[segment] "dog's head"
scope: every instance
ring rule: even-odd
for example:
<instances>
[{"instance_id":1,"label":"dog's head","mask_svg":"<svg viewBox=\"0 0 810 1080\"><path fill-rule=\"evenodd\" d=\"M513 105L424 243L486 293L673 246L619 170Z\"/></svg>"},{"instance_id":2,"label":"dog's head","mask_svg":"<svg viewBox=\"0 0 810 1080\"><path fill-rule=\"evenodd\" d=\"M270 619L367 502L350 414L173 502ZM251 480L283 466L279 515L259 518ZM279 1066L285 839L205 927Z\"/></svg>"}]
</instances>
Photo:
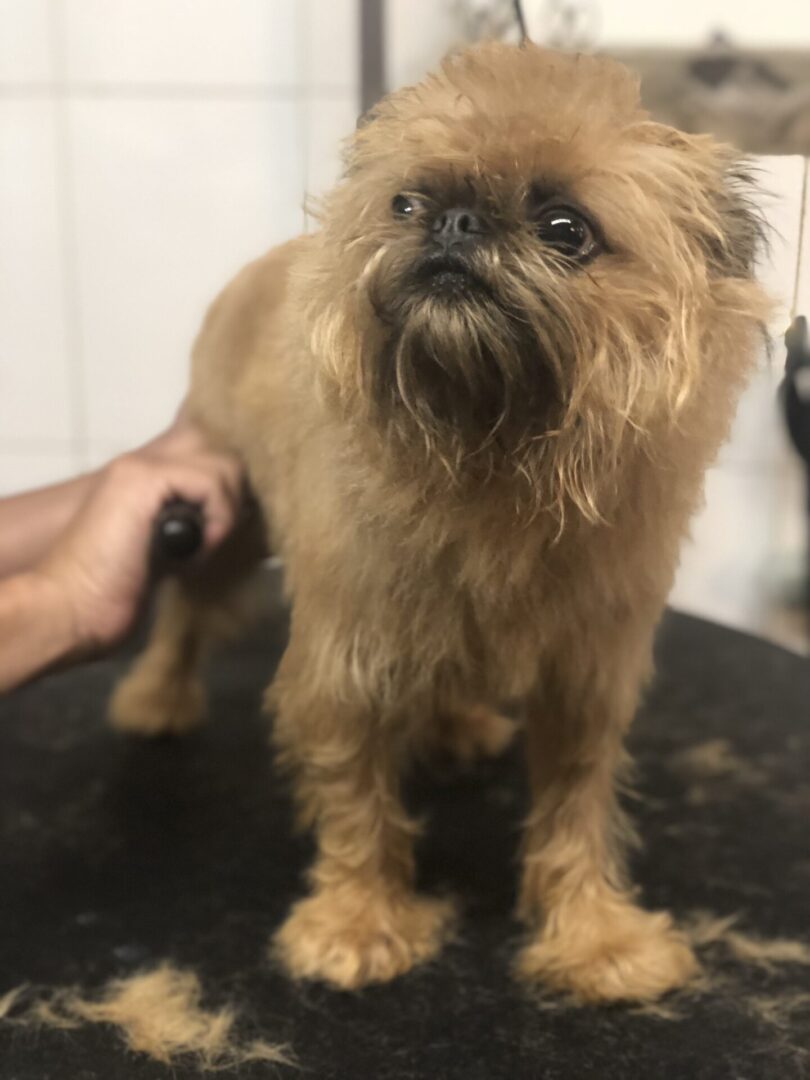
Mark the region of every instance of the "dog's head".
<instances>
[{"instance_id":1,"label":"dog's head","mask_svg":"<svg viewBox=\"0 0 810 1080\"><path fill-rule=\"evenodd\" d=\"M531 46L484 45L449 58L438 74L384 99L355 133L346 153L346 176L327 199L306 283L315 352L341 400L363 411L394 443L423 448L457 477L467 469L508 467L535 478L554 455L568 458L568 487L582 485L580 504L589 502L585 472L607 468L629 430L637 433L675 416L701 387L711 326L729 315L750 320L762 317L762 297L749 276L760 226L749 204L747 176L731 150L706 137L690 137L650 121L639 108L636 81L622 66L604 59L555 53Z\"/></svg>"}]
</instances>

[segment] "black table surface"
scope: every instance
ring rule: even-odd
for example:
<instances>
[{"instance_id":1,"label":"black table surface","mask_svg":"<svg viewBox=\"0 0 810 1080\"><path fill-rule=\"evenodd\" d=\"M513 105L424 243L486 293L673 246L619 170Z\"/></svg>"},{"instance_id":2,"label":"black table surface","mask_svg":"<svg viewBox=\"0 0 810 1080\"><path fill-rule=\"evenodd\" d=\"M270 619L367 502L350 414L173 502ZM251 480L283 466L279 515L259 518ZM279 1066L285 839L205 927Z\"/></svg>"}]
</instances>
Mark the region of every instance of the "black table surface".
<instances>
[{"instance_id":1,"label":"black table surface","mask_svg":"<svg viewBox=\"0 0 810 1080\"><path fill-rule=\"evenodd\" d=\"M351 994L292 984L267 961L267 941L301 887L312 844L292 834L289 796L274 772L258 702L285 642L286 616L278 605L245 641L211 661L211 722L185 740L144 742L121 738L103 724L105 699L127 660L119 657L47 678L0 701L0 994L21 983L91 987L166 959L198 971L212 1004L238 1002L247 1034L291 1044L307 1077L337 1080L795 1080L810 1070L810 1008L798 1009L780 1027L749 1007L758 997L810 992L810 969L794 965L770 974L716 954L709 962L727 980L701 997L677 1002L678 1019L661 1019L624 1007L543 1009L508 973L521 930L513 918L518 825L526 805L519 749L457 777L417 776L408 797L431 818L418 858L422 886L464 897L461 935L436 962L391 984ZM806 837L810 804L810 663L757 639L670 612L657 636L658 676L638 716L632 739L640 798L632 807L645 843L633 864L645 903L684 915L698 910L741 915L741 925L759 935L810 939L810 846ZM1 1080L145 1080L199 1076L191 1065L163 1066L126 1050L112 1030L96 1027L70 1032L29 1030L0 1025ZM718 739L744 766L701 779L683 769L683 751ZM275 1075L276 1067L256 1064L238 1070L244 1080Z\"/></svg>"}]
</instances>

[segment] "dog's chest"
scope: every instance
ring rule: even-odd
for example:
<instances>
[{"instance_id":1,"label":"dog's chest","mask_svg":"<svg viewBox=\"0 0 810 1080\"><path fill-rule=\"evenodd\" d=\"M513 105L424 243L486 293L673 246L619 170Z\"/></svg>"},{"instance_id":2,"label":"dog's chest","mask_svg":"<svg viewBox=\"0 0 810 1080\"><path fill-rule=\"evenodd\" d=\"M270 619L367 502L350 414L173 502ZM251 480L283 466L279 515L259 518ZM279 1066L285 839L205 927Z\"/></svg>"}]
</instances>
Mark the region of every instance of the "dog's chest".
<instances>
[{"instance_id":1,"label":"dog's chest","mask_svg":"<svg viewBox=\"0 0 810 1080\"><path fill-rule=\"evenodd\" d=\"M461 673L462 681L477 692L502 701L523 697L536 684L542 647L545 576L538 551L506 541L495 549L470 537L442 552L430 566L417 571L404 595L421 598L400 613L421 639L430 641L435 660ZM422 624L413 622L416 615Z\"/></svg>"}]
</instances>

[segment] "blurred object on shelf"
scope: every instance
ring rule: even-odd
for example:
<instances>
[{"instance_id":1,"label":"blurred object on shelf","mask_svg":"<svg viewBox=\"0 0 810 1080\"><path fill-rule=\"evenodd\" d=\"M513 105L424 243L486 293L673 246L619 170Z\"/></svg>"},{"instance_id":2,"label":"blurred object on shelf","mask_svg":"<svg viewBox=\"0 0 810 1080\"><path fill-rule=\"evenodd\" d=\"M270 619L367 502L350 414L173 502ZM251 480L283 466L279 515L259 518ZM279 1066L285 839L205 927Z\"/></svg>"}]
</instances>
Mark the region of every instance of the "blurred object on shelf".
<instances>
[{"instance_id":1,"label":"blurred object on shelf","mask_svg":"<svg viewBox=\"0 0 810 1080\"><path fill-rule=\"evenodd\" d=\"M717 33L708 48L701 50L676 50L661 48L623 50L619 48L609 51L640 74L642 100L655 118L690 132L711 132L752 154L810 154L810 51L742 50L735 48L725 34Z\"/></svg>"},{"instance_id":2,"label":"blurred object on shelf","mask_svg":"<svg viewBox=\"0 0 810 1080\"><path fill-rule=\"evenodd\" d=\"M545 0L539 12L538 21L539 40L544 44L557 48L569 50L591 51L598 41L600 24L599 5L593 0Z\"/></svg>"},{"instance_id":3,"label":"blurred object on shelf","mask_svg":"<svg viewBox=\"0 0 810 1080\"><path fill-rule=\"evenodd\" d=\"M517 42L524 36L524 30L528 29L528 36L539 43L561 49L587 51L593 49L599 38L599 5L595 0L535 0L450 0L450 12L456 21L463 40L467 42L489 39Z\"/></svg>"},{"instance_id":4,"label":"blurred object on shelf","mask_svg":"<svg viewBox=\"0 0 810 1080\"><path fill-rule=\"evenodd\" d=\"M655 118L691 133L710 132L751 154L810 154L810 50L770 48L754 49L737 47L729 33L716 29L706 47L672 48L661 46L624 48L619 43L605 46L599 0L448 0L446 8L460 40L467 42L484 39L519 41L521 21L528 27L530 38L538 43L574 51L593 51L600 48L626 63L640 75L642 100Z\"/></svg>"},{"instance_id":5,"label":"blurred object on shelf","mask_svg":"<svg viewBox=\"0 0 810 1080\"><path fill-rule=\"evenodd\" d=\"M521 38L521 20L522 14L517 0L450 0L450 13L457 22L463 41L470 42L486 39L494 39L518 43Z\"/></svg>"}]
</instances>

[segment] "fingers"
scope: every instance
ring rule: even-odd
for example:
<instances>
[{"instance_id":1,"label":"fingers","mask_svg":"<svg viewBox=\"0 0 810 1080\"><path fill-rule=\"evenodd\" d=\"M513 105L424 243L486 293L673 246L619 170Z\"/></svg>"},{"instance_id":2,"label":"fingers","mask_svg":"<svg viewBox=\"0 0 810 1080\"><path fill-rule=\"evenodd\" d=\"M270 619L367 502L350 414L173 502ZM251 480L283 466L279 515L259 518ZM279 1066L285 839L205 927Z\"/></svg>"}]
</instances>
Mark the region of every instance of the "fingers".
<instances>
[{"instance_id":1,"label":"fingers","mask_svg":"<svg viewBox=\"0 0 810 1080\"><path fill-rule=\"evenodd\" d=\"M146 538L158 513L166 501L176 497L201 506L204 520L204 548L209 550L218 545L234 525L239 512L242 496L242 473L238 462L229 455L207 452L188 455L182 459L150 453L137 452L117 459L108 467L108 482L112 497L125 500L138 518L136 530Z\"/></svg>"},{"instance_id":2,"label":"fingers","mask_svg":"<svg viewBox=\"0 0 810 1080\"><path fill-rule=\"evenodd\" d=\"M218 545L235 525L241 507L242 493L241 471L230 460L214 455L201 455L180 465L168 465L165 470L165 478L172 486L172 495L201 505L204 519L204 550L210 550Z\"/></svg>"},{"instance_id":3,"label":"fingers","mask_svg":"<svg viewBox=\"0 0 810 1080\"><path fill-rule=\"evenodd\" d=\"M178 443L161 449L157 443L117 458L99 473L71 522L38 566L50 578L59 582L83 639L107 644L119 639L133 621L152 574L150 559L155 523L163 504L175 497L201 506L204 523L204 552L209 552L220 543L235 524L242 501L242 471L236 458L208 447L203 435L197 429L182 434L184 452L178 452Z\"/></svg>"}]
</instances>

